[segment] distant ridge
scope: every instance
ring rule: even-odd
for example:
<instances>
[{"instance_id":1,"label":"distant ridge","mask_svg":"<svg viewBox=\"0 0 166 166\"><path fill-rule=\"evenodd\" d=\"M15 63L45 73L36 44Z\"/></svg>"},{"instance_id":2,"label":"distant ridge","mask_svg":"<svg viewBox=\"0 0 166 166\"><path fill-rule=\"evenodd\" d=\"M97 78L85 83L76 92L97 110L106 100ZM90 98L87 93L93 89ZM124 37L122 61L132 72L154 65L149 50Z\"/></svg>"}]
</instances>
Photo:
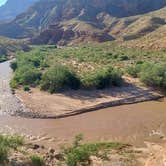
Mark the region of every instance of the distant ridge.
<instances>
[{"instance_id":1,"label":"distant ridge","mask_svg":"<svg viewBox=\"0 0 166 166\"><path fill-rule=\"evenodd\" d=\"M148 35L148 39L145 37L146 41L150 41L151 33L153 36L153 41L155 41L155 32L161 32L166 28L162 28L166 23L166 0L40 0L40 1L31 6L28 10L21 14L17 16L15 20L12 21L5 24L0 24L0 35L13 38L30 38L30 42L34 44L57 44L62 45L86 42L102 42L116 40L116 39L128 41L137 40L137 43L139 43L139 39Z\"/></svg>"},{"instance_id":2,"label":"distant ridge","mask_svg":"<svg viewBox=\"0 0 166 166\"><path fill-rule=\"evenodd\" d=\"M8 0L4 5L0 6L0 21L12 20L13 19L19 14L25 11L30 6L35 2L38 0Z\"/></svg>"}]
</instances>

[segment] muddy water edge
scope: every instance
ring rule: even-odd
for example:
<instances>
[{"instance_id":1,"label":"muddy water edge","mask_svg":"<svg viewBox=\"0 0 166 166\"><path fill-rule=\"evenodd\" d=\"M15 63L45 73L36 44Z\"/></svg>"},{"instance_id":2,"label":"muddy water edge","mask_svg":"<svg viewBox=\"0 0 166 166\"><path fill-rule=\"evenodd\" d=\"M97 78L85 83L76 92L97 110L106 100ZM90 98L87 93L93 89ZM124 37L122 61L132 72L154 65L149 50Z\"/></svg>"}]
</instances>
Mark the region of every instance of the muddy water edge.
<instances>
[{"instance_id":1,"label":"muddy water edge","mask_svg":"<svg viewBox=\"0 0 166 166\"><path fill-rule=\"evenodd\" d=\"M89 141L117 141L129 143L140 146L144 145L145 141L161 142L165 142L166 138L166 99L158 101L143 102L143 103L120 106L105 109L76 116L66 118L62 119L29 119L18 117L9 116L9 112L11 114L17 110L21 109L21 104L12 94L9 84L12 73L10 66L10 62L0 63L0 131L8 133L17 133L25 136L33 141L55 146L71 141L75 135L80 133L84 134L85 139Z\"/></svg>"}]
</instances>

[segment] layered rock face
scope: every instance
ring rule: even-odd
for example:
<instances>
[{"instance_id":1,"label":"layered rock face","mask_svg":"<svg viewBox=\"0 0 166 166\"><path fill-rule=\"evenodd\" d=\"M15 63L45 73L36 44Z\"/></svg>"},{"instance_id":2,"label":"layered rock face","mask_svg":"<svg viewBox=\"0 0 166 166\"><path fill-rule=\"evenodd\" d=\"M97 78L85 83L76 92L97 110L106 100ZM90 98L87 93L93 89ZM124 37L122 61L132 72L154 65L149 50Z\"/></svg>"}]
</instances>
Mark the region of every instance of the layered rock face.
<instances>
[{"instance_id":1,"label":"layered rock face","mask_svg":"<svg viewBox=\"0 0 166 166\"><path fill-rule=\"evenodd\" d=\"M19 14L23 12L35 2L38 0L8 0L4 5L0 7L0 21L8 21L13 19Z\"/></svg>"},{"instance_id":2,"label":"layered rock face","mask_svg":"<svg viewBox=\"0 0 166 166\"><path fill-rule=\"evenodd\" d=\"M36 3L25 12L17 16L16 19L6 24L0 24L0 35L15 38L31 38L32 43L41 44L39 43L45 44L52 43L56 44L59 43L64 44L68 43L75 42L98 41L96 42L110 41L116 38L132 39L153 31L165 24L165 19L164 21L162 17L163 22L162 24L154 23L150 20L154 19L146 16L148 12L155 11L165 7L166 5L166 0L90 0L92 1L86 0L41 0ZM144 21L145 19L148 27L144 27ZM141 23L143 28L136 28L141 26ZM131 28L135 26L135 31ZM161 17L157 17L158 21Z\"/></svg>"}]
</instances>

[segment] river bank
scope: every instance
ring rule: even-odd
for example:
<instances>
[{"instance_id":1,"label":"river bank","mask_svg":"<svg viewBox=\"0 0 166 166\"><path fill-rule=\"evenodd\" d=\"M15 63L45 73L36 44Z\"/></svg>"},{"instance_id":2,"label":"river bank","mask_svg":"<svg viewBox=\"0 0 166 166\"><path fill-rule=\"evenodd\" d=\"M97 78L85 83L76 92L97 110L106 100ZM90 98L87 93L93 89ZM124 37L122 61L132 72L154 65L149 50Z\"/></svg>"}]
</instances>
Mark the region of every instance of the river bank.
<instances>
[{"instance_id":1,"label":"river bank","mask_svg":"<svg viewBox=\"0 0 166 166\"><path fill-rule=\"evenodd\" d=\"M10 61L5 61L7 62L0 63L0 115L15 115L15 114L18 110L21 111L22 111L22 106L19 100L14 95L9 85L12 74L12 72L10 68Z\"/></svg>"},{"instance_id":2,"label":"river bank","mask_svg":"<svg viewBox=\"0 0 166 166\"><path fill-rule=\"evenodd\" d=\"M140 158L144 160L143 162L144 164L148 158L147 166L155 165L156 161L153 157L161 160L163 159L162 155L166 153L162 148L165 147L166 139L166 113L165 109L166 103L166 99L124 105L102 109L93 112L89 112L75 116L68 117L60 119L33 119L21 117L13 116L15 112L22 112L24 107L20 101L13 95L9 85L9 81L12 73L9 67L9 62L1 63L0 78L1 91L0 100L0 132L10 134L18 134L24 136L24 138L34 145L39 145L40 147L36 152L42 153L41 147L45 146L44 155L51 148L55 149L59 149L61 146L72 142L76 134L82 133L84 136L85 142L121 142L129 144L134 145L138 151L141 151ZM159 157L158 152L160 152L160 156ZM136 92L139 94L140 91Z\"/></svg>"},{"instance_id":3,"label":"river bank","mask_svg":"<svg viewBox=\"0 0 166 166\"><path fill-rule=\"evenodd\" d=\"M30 92L26 92L20 88L15 91L16 98L20 100L27 109L21 112L17 112L17 115L24 117L36 118L51 119L63 118L93 111L96 111L102 109L116 106L125 105L160 99L164 97L161 93L151 88L143 86L138 79L133 79L128 77L124 77L125 82L122 87L114 87L102 90L78 90L76 91L72 90L68 90L67 92L52 94L42 91L37 88L31 88Z\"/></svg>"},{"instance_id":4,"label":"river bank","mask_svg":"<svg viewBox=\"0 0 166 166\"><path fill-rule=\"evenodd\" d=\"M2 95L0 97L0 104L1 114L6 114L24 117L29 118L39 118L52 119L63 118L80 114L98 110L105 108L117 106L137 103L146 101L157 100L164 97L160 92L144 86L137 79L133 79L128 77L124 77L125 83L122 87L114 87L103 90L76 90L78 91L71 90L63 93L51 94L41 91L37 88L31 88L30 92L26 92L20 89L17 89L14 94L10 87L9 83L12 76L12 71L10 68L10 61L8 61L0 64L2 69L0 73L0 91Z\"/></svg>"},{"instance_id":5,"label":"river bank","mask_svg":"<svg viewBox=\"0 0 166 166\"><path fill-rule=\"evenodd\" d=\"M30 119L18 117L0 116L0 129L1 133L16 133L23 136L30 143L34 146L40 147L36 150L30 150L31 154L33 152L45 156L50 149L55 149L56 153L59 153L59 148L65 145L73 143L73 139L78 133L83 133L85 142L123 142L134 146L128 150L131 151L139 151L135 155L145 163L150 163L145 166L153 166L150 164L158 162L153 158L156 157L163 161L165 152L164 149L166 141L166 124L165 120L166 116L165 107L166 103L166 99L159 101L153 101L134 104L128 105L119 106L105 109L62 119ZM137 166L142 166L145 164L141 164ZM44 144L45 149L42 149ZM158 152L161 152L159 157ZM117 156L116 153L113 158Z\"/></svg>"},{"instance_id":6,"label":"river bank","mask_svg":"<svg viewBox=\"0 0 166 166\"><path fill-rule=\"evenodd\" d=\"M0 71L1 79L0 83L1 87L0 104L0 130L4 131L20 133L24 132L30 137L34 134L40 137L47 135L48 132L50 138L58 136L63 138L67 138L67 135L71 137L81 132L87 134L89 138L93 138L100 139L100 137L104 135L107 139L111 137L110 132L116 138L120 137L117 135L123 135L121 140L125 141L125 137L132 135L136 135L137 138L144 137L142 138L149 137L146 133L151 134L152 130L157 131L158 129L158 125L161 126L160 123L164 124L165 110L166 102L164 98L163 101L153 101L145 102L134 104L128 104L128 102L133 102L133 95L137 94L137 95L141 96L140 93L143 92L151 96L153 93L145 88L145 89L131 89L134 87L127 86L128 90L127 96L129 93L132 100L122 99L126 97L126 88L123 93L121 91L114 93L112 91L108 92L106 90L105 95L112 94L110 98L108 97L104 98L109 100L114 97L115 103L120 100L127 103L124 105L114 107L110 107L105 109L99 109L99 111L89 112L83 114L62 119L28 119L21 117L12 117L8 115L18 115L23 112L27 113L29 111L24 109L24 105L13 95L9 85L10 78L12 74L10 67L10 61L0 64L1 69ZM142 132L138 134L133 134L138 131L143 129L141 126L147 124L149 128L147 133L142 130ZM88 96L92 98L84 98L83 106L89 99L89 103L94 102L94 96ZM50 100L41 100L40 95L35 98L41 101L37 103L41 105ZM80 107L75 103L70 103L71 100L76 100L73 95L73 99L67 101L71 104L71 105L78 109ZM33 100L32 93L27 93L23 93L29 96L29 101ZM96 93L95 96L99 95L96 101L102 102L102 96ZM58 109L56 101L53 99L54 103L55 101L54 109ZM60 105L65 103L67 107L66 100L61 100ZM119 128L114 129L114 126L119 126ZM64 99L68 95L64 96L60 99ZM51 103L47 103L48 109ZM104 101L109 105L110 104L108 101ZM154 126L152 125L152 121L154 122ZM123 125L119 124L123 121ZM134 129L134 126L139 127ZM138 98L142 100L142 97ZM130 138L126 138L127 141ZM77 96L78 98L81 96ZM100 103L98 103L100 107ZM126 131L130 131L129 133Z\"/></svg>"}]
</instances>

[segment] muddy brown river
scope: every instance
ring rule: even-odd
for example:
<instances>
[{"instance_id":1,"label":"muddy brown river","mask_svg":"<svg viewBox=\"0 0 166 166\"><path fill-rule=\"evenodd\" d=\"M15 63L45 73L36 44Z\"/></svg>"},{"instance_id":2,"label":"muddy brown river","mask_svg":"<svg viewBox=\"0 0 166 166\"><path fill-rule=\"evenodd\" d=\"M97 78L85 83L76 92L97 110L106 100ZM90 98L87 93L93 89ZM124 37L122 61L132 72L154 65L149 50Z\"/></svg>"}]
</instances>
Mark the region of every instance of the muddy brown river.
<instances>
[{"instance_id":1,"label":"muddy brown river","mask_svg":"<svg viewBox=\"0 0 166 166\"><path fill-rule=\"evenodd\" d=\"M86 140L112 140L117 141L126 142L137 145L143 145L145 141L166 141L166 99L158 101L154 101L128 105L114 107L87 113L85 114L75 116L62 119L29 119L18 117L13 117L8 114L9 113L16 110L20 108L20 104L17 99L13 96L9 87L9 81L11 76L11 72L9 62L5 62L0 64L0 131L8 133L16 133L24 135L32 140L39 141L47 143L55 143L60 144L71 140L77 134L82 133Z\"/></svg>"}]
</instances>

